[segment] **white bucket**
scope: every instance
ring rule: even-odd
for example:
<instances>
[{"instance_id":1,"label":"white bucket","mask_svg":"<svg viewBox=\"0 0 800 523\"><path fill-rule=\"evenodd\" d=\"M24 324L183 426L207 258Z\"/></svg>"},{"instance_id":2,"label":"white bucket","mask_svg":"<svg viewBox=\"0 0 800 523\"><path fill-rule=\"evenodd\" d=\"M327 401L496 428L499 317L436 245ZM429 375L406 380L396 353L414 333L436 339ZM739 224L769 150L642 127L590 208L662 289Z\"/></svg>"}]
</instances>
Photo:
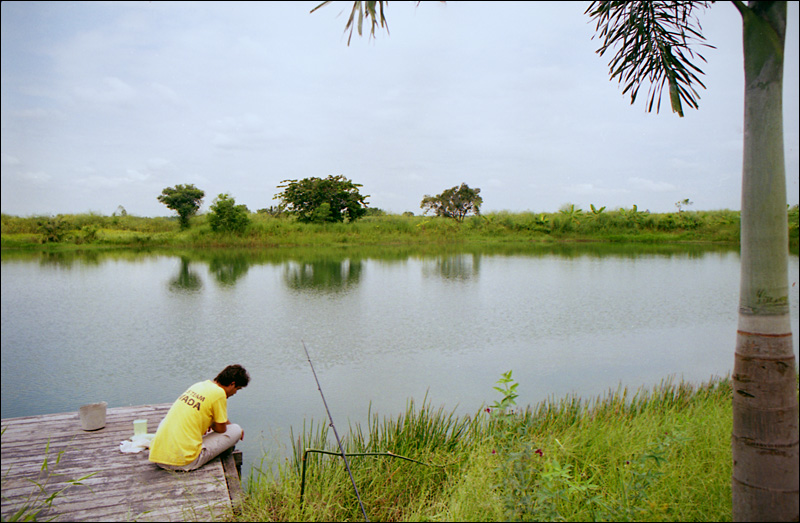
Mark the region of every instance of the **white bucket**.
<instances>
[{"instance_id":1,"label":"white bucket","mask_svg":"<svg viewBox=\"0 0 800 523\"><path fill-rule=\"evenodd\" d=\"M84 431L91 431L100 429L104 427L106 419L107 402L106 401L81 406L79 411L81 424Z\"/></svg>"}]
</instances>

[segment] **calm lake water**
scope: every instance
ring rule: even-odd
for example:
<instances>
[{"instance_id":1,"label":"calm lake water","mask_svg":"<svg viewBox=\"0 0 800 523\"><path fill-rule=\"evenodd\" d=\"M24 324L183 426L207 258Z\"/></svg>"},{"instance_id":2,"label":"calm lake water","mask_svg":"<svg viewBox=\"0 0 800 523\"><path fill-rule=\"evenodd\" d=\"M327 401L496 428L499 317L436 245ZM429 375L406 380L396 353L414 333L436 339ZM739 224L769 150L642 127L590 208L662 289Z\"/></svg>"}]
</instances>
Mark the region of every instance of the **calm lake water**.
<instances>
[{"instance_id":1,"label":"calm lake water","mask_svg":"<svg viewBox=\"0 0 800 523\"><path fill-rule=\"evenodd\" d=\"M432 406L471 415L500 398L492 388L502 373L512 369L519 390L518 406L575 393L590 400L622 385L635 390L670 377L699 383L732 371L737 315L740 259L736 248L605 246L592 244L549 247L515 246L472 248L400 248L176 252L156 253L2 254L2 418L77 410L83 404L105 400L110 407L171 402L194 382L211 378L228 363L240 363L250 371L252 383L229 401L229 418L245 427L244 453L246 470L267 452L278 462L290 453L290 426L297 436L305 422L324 422L327 415L303 349L304 340L341 436L350 423L364 423L371 403L371 413L396 417L412 398L419 405L426 396ZM791 255L789 272L795 356L798 349L798 256Z\"/></svg>"}]
</instances>

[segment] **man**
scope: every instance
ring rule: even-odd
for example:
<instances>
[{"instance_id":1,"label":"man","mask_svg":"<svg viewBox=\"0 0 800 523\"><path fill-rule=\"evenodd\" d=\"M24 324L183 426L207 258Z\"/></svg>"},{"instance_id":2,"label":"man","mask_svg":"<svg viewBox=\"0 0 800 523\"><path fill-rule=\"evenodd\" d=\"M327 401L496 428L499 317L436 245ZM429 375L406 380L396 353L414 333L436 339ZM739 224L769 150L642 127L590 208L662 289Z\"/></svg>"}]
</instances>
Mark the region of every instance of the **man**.
<instances>
[{"instance_id":1,"label":"man","mask_svg":"<svg viewBox=\"0 0 800 523\"><path fill-rule=\"evenodd\" d=\"M215 379L196 383L175 401L159 426L150 447L149 459L163 469L186 471L196 470L236 444L245 434L239 425L231 423L227 417L227 399L249 383L250 377L246 370L240 365L229 365L219 373Z\"/></svg>"}]
</instances>

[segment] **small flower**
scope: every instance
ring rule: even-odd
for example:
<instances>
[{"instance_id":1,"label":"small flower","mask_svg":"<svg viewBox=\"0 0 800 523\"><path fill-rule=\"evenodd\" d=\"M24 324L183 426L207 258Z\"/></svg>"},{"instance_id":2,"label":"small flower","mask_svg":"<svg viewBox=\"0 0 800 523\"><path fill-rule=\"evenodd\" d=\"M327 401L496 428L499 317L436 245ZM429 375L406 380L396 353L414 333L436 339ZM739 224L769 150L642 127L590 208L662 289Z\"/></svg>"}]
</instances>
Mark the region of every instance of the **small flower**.
<instances>
[{"instance_id":1,"label":"small flower","mask_svg":"<svg viewBox=\"0 0 800 523\"><path fill-rule=\"evenodd\" d=\"M493 455L496 454L496 450L493 449L492 452Z\"/></svg>"},{"instance_id":2,"label":"small flower","mask_svg":"<svg viewBox=\"0 0 800 523\"><path fill-rule=\"evenodd\" d=\"M541 457L543 457L543 451L541 449L537 449L533 452Z\"/></svg>"},{"instance_id":3,"label":"small flower","mask_svg":"<svg viewBox=\"0 0 800 523\"><path fill-rule=\"evenodd\" d=\"M489 413L491 412L491 409L487 407L485 410L488 414Z\"/></svg>"}]
</instances>

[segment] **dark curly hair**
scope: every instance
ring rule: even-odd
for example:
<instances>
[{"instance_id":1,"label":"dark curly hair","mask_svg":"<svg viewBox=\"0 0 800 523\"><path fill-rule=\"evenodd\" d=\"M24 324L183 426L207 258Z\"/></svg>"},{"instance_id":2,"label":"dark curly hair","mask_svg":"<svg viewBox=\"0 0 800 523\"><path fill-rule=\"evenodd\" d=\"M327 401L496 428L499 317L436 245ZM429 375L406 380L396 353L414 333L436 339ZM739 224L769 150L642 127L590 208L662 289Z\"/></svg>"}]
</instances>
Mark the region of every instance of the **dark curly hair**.
<instances>
[{"instance_id":1,"label":"dark curly hair","mask_svg":"<svg viewBox=\"0 0 800 523\"><path fill-rule=\"evenodd\" d=\"M245 368L237 364L226 366L219 374L218 374L214 381L223 386L227 386L233 383L239 387L246 387L250 381L250 377Z\"/></svg>"}]
</instances>

